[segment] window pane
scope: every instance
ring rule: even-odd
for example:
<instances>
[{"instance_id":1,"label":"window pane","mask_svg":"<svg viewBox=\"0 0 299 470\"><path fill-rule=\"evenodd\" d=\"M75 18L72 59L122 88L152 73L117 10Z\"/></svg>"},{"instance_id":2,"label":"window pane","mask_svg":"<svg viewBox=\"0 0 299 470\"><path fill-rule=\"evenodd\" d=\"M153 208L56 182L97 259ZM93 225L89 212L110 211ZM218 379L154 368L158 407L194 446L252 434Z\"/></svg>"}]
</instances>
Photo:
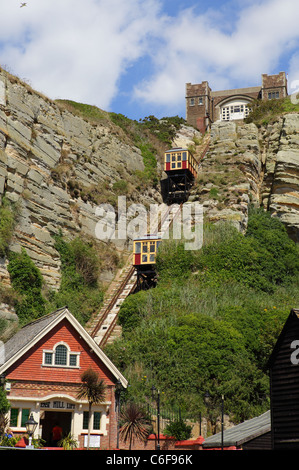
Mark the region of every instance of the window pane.
<instances>
[{"instance_id":1,"label":"window pane","mask_svg":"<svg viewBox=\"0 0 299 470\"><path fill-rule=\"evenodd\" d=\"M51 365L52 363L52 353L47 353L46 351L45 356L45 364Z\"/></svg>"},{"instance_id":2,"label":"window pane","mask_svg":"<svg viewBox=\"0 0 299 470\"><path fill-rule=\"evenodd\" d=\"M66 346L62 345L60 345L56 347L55 356L55 365L66 365L67 363L67 350Z\"/></svg>"},{"instance_id":3,"label":"window pane","mask_svg":"<svg viewBox=\"0 0 299 470\"><path fill-rule=\"evenodd\" d=\"M83 414L83 429L88 429L89 411L88 413L88 411L84 411Z\"/></svg>"},{"instance_id":4,"label":"window pane","mask_svg":"<svg viewBox=\"0 0 299 470\"><path fill-rule=\"evenodd\" d=\"M155 242L150 242L150 252L153 253L155 252Z\"/></svg>"},{"instance_id":5,"label":"window pane","mask_svg":"<svg viewBox=\"0 0 299 470\"><path fill-rule=\"evenodd\" d=\"M11 408L10 413L10 426L12 427L16 427L18 423L17 424L19 409L17 408Z\"/></svg>"},{"instance_id":6,"label":"window pane","mask_svg":"<svg viewBox=\"0 0 299 470\"><path fill-rule=\"evenodd\" d=\"M186 161L187 159L187 153L185 152L183 152L183 161Z\"/></svg>"},{"instance_id":7,"label":"window pane","mask_svg":"<svg viewBox=\"0 0 299 470\"><path fill-rule=\"evenodd\" d=\"M170 160L170 154L167 154L166 157L166 162L168 162L169 164Z\"/></svg>"},{"instance_id":8,"label":"window pane","mask_svg":"<svg viewBox=\"0 0 299 470\"><path fill-rule=\"evenodd\" d=\"M77 366L77 355L75 354L70 354L69 365L72 366Z\"/></svg>"},{"instance_id":9,"label":"window pane","mask_svg":"<svg viewBox=\"0 0 299 470\"><path fill-rule=\"evenodd\" d=\"M135 253L137 254L141 253L141 242L136 242L135 245Z\"/></svg>"},{"instance_id":10,"label":"window pane","mask_svg":"<svg viewBox=\"0 0 299 470\"><path fill-rule=\"evenodd\" d=\"M26 427L26 422L28 421L29 417L30 409L22 409L21 423L21 427Z\"/></svg>"},{"instance_id":11,"label":"window pane","mask_svg":"<svg viewBox=\"0 0 299 470\"><path fill-rule=\"evenodd\" d=\"M94 430L98 430L100 429L101 413L99 412L94 412L94 416L93 427Z\"/></svg>"},{"instance_id":12,"label":"window pane","mask_svg":"<svg viewBox=\"0 0 299 470\"><path fill-rule=\"evenodd\" d=\"M148 246L147 242L144 242L143 245L143 253L147 253L148 251Z\"/></svg>"},{"instance_id":13,"label":"window pane","mask_svg":"<svg viewBox=\"0 0 299 470\"><path fill-rule=\"evenodd\" d=\"M148 259L147 255L142 255L142 262L146 263Z\"/></svg>"}]
</instances>

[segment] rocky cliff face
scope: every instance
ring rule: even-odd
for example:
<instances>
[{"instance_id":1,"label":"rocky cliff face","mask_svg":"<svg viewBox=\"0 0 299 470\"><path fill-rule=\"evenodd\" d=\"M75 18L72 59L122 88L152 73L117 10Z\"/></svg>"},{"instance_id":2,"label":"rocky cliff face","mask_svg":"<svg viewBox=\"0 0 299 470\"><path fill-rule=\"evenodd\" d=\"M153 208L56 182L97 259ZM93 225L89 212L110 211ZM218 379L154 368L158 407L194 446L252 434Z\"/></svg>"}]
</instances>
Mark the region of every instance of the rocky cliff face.
<instances>
[{"instance_id":1,"label":"rocky cliff face","mask_svg":"<svg viewBox=\"0 0 299 470\"><path fill-rule=\"evenodd\" d=\"M111 190L116 181L129 178L136 170L142 171L144 167L141 152L119 135L121 129L106 120L103 124L93 124L71 113L2 72L0 76L0 195L18 204L18 220L11 246L12 251L24 247L32 259L40 269L48 285L56 290L60 281L60 263L58 254L54 248L53 235L61 231L69 235L81 234L94 238L97 219L95 213L96 201L93 196ZM8 282L9 277L6 268L6 261L2 259L0 265L0 282Z\"/></svg>"},{"instance_id":2,"label":"rocky cliff face","mask_svg":"<svg viewBox=\"0 0 299 470\"><path fill-rule=\"evenodd\" d=\"M243 232L246 228L249 204L261 205L284 222L289 234L294 240L298 242L299 214L299 114L287 114L265 127L257 128L253 123L217 122L212 126L210 148L200 167L198 182L194 190L193 198L199 199L204 205L206 218L211 221L230 220Z\"/></svg>"},{"instance_id":3,"label":"rocky cliff face","mask_svg":"<svg viewBox=\"0 0 299 470\"><path fill-rule=\"evenodd\" d=\"M266 129L261 131L261 138L263 142L264 148L262 156L263 169L264 173L260 192L261 200L265 208L269 210L274 215L279 217L285 224L291 238L298 242L299 240L299 114L287 114Z\"/></svg>"}]
</instances>

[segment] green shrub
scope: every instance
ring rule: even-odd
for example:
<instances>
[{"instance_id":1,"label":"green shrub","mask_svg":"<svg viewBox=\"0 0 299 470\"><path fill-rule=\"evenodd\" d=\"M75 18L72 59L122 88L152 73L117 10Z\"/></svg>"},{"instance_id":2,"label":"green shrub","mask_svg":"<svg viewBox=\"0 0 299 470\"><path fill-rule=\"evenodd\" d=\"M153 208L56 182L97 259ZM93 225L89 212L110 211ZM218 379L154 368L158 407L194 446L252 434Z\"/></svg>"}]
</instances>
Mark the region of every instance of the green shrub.
<instances>
[{"instance_id":1,"label":"green shrub","mask_svg":"<svg viewBox=\"0 0 299 470\"><path fill-rule=\"evenodd\" d=\"M8 249L9 244L12 237L15 224L16 214L16 209L12 207L12 206L4 197L0 209L0 257L3 257L7 255Z\"/></svg>"},{"instance_id":2,"label":"green shrub","mask_svg":"<svg viewBox=\"0 0 299 470\"><path fill-rule=\"evenodd\" d=\"M161 244L157 255L156 268L161 280L172 280L176 281L189 276L195 262L194 259L194 252L190 250L185 250L184 241L167 240L163 240Z\"/></svg>"},{"instance_id":3,"label":"green shrub","mask_svg":"<svg viewBox=\"0 0 299 470\"><path fill-rule=\"evenodd\" d=\"M272 293L276 286L290 282L299 269L299 254L298 247L288 236L284 226L278 219L273 218L266 211L259 211L252 214L249 219L248 228L245 238L241 233L236 233L234 237L216 244L203 247L197 258L197 266L202 275L223 281L233 280L254 288Z\"/></svg>"},{"instance_id":4,"label":"green shrub","mask_svg":"<svg viewBox=\"0 0 299 470\"><path fill-rule=\"evenodd\" d=\"M78 320L83 325L87 322L92 314L101 307L103 299L103 294L102 290L98 284L98 279L100 264L98 253L92 244L86 242L78 237L70 241L66 241L61 234L56 237L55 247L60 254L62 275L60 288L58 292L51 292L48 294L49 306L48 308L52 310L66 306Z\"/></svg>"},{"instance_id":5,"label":"green shrub","mask_svg":"<svg viewBox=\"0 0 299 470\"><path fill-rule=\"evenodd\" d=\"M172 421L164 428L163 433L163 434L174 438L180 441L190 439L192 432L192 427L191 425L187 425L185 421L181 419L177 419L177 420Z\"/></svg>"},{"instance_id":6,"label":"green shrub","mask_svg":"<svg viewBox=\"0 0 299 470\"><path fill-rule=\"evenodd\" d=\"M15 311L19 318L20 323L23 324L38 318L45 314L46 302L42 294L43 279L39 270L23 248L20 253L9 252L9 260L8 269L13 289L20 295L20 300L16 301Z\"/></svg>"},{"instance_id":7,"label":"green shrub","mask_svg":"<svg viewBox=\"0 0 299 470\"><path fill-rule=\"evenodd\" d=\"M113 189L117 194L124 195L128 192L128 182L124 180L117 180L113 185Z\"/></svg>"}]
</instances>

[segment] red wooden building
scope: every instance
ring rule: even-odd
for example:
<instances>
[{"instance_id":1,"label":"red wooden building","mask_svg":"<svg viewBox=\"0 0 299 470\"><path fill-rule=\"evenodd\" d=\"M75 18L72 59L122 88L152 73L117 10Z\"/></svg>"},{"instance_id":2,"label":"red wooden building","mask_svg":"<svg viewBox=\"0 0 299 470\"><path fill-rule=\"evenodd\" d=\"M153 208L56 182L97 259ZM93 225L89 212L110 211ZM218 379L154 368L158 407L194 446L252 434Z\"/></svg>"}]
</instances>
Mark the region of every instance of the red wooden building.
<instances>
[{"instance_id":1,"label":"red wooden building","mask_svg":"<svg viewBox=\"0 0 299 470\"><path fill-rule=\"evenodd\" d=\"M67 308L62 308L27 325L5 343L3 353L4 361L0 368L0 374L5 374L7 395L11 405L9 413L10 427L15 434L21 434L26 432L25 424L31 412L38 425L34 437L40 437L45 440L47 445L51 446L51 431L56 422L62 427L64 436L70 433L77 439L80 448L86 446L88 430L88 402L77 398L80 385L82 372L90 368L96 371L106 384L107 388L105 403L92 407L92 416L91 446L99 448L111 449L116 448L117 438L117 418L115 404L115 385L119 380L123 387L127 387L127 381L74 317Z\"/></svg>"}]
</instances>

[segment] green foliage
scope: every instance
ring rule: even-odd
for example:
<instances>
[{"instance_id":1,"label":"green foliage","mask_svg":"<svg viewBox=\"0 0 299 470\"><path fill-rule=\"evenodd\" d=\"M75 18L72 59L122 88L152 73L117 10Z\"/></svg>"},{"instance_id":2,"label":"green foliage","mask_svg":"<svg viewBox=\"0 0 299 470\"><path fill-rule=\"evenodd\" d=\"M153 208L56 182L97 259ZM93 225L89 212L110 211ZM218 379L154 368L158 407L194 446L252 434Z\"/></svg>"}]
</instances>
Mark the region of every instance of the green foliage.
<instances>
[{"instance_id":1,"label":"green foliage","mask_svg":"<svg viewBox=\"0 0 299 470\"><path fill-rule=\"evenodd\" d=\"M15 447L17 443L20 439L20 437L12 437L14 436L7 434L9 435L3 435L2 438L0 436L0 446L7 447Z\"/></svg>"},{"instance_id":2,"label":"green foliage","mask_svg":"<svg viewBox=\"0 0 299 470\"><path fill-rule=\"evenodd\" d=\"M117 180L113 185L113 189L117 194L124 195L127 193L128 189L128 182L124 180Z\"/></svg>"},{"instance_id":3,"label":"green foliage","mask_svg":"<svg viewBox=\"0 0 299 470\"><path fill-rule=\"evenodd\" d=\"M136 175L139 181L139 184L148 185L148 184L156 186L158 184L156 150L149 140L148 136L144 133L141 125L135 121L131 120L122 114L110 113L110 117L113 123L119 126L126 134L126 135L130 136L134 144L140 149L143 160L144 166L144 171L136 171Z\"/></svg>"},{"instance_id":4,"label":"green foliage","mask_svg":"<svg viewBox=\"0 0 299 470\"><path fill-rule=\"evenodd\" d=\"M16 214L16 210L10 203L10 202L3 198L2 205L0 208L0 257L4 257L7 253L9 244L12 236L15 223Z\"/></svg>"},{"instance_id":5,"label":"green foliage","mask_svg":"<svg viewBox=\"0 0 299 470\"><path fill-rule=\"evenodd\" d=\"M144 305L146 305L146 301L148 298L148 293L144 291L140 291L134 295L129 296L123 304L121 305L118 317L118 321L122 326L123 330L131 330L135 328L139 325L144 315L143 310Z\"/></svg>"},{"instance_id":6,"label":"green foliage","mask_svg":"<svg viewBox=\"0 0 299 470\"><path fill-rule=\"evenodd\" d=\"M1 387L0 388L0 414L2 418L9 410L10 408L10 403L7 397L6 391ZM0 420L2 424L2 419Z\"/></svg>"},{"instance_id":7,"label":"green foliage","mask_svg":"<svg viewBox=\"0 0 299 470\"><path fill-rule=\"evenodd\" d=\"M183 244L163 241L157 262L159 280L156 289L129 296L122 305L119 319L123 327L123 337L106 348L106 352L129 380L128 395L145 402L153 383L160 388L162 405L173 406L195 413L206 411L203 399L205 391L209 391L217 409L217 398L224 393L226 410L236 421L250 418L268 409L269 381L267 367L267 362L286 319L298 299L298 247L288 237L283 224L268 213L259 210L250 212L247 234L243 235L227 225L208 225L204 231L204 247L196 253L183 251Z\"/></svg>"},{"instance_id":8,"label":"green foliage","mask_svg":"<svg viewBox=\"0 0 299 470\"><path fill-rule=\"evenodd\" d=\"M246 123L250 123L252 122L259 126L266 125L270 122L277 120L278 117L286 113L295 112L299 111L299 104L293 104L289 95L288 97L280 99L264 100L258 99L249 104L250 112L248 116L245 120Z\"/></svg>"},{"instance_id":9,"label":"green foliage","mask_svg":"<svg viewBox=\"0 0 299 470\"><path fill-rule=\"evenodd\" d=\"M145 168L143 173L146 180L147 180L151 181L154 186L156 186L158 182L157 171L157 161L155 156L155 152L156 153L154 149L149 143L145 142L141 142L138 146L141 151L141 154L143 158L144 166Z\"/></svg>"},{"instance_id":10,"label":"green foliage","mask_svg":"<svg viewBox=\"0 0 299 470\"><path fill-rule=\"evenodd\" d=\"M78 447L78 443L71 433L68 434L68 435L61 439L58 443L59 447L63 447L64 450L73 450L77 448Z\"/></svg>"},{"instance_id":11,"label":"green foliage","mask_svg":"<svg viewBox=\"0 0 299 470\"><path fill-rule=\"evenodd\" d=\"M159 119L152 115L144 118L141 122L142 128L149 129L152 133L156 135L159 140L168 145L172 145L171 144L178 130L183 123L184 125L186 121L178 116L170 117L166 117Z\"/></svg>"},{"instance_id":12,"label":"green foliage","mask_svg":"<svg viewBox=\"0 0 299 470\"><path fill-rule=\"evenodd\" d=\"M102 306L103 293L98 284L98 279L100 264L98 253L92 244L86 242L79 238L68 241L65 240L61 234L56 237L55 247L60 254L62 279L59 291L49 293L49 305L48 309L53 310L67 305L74 316L84 325L89 319L92 313Z\"/></svg>"},{"instance_id":13,"label":"green foliage","mask_svg":"<svg viewBox=\"0 0 299 470\"><path fill-rule=\"evenodd\" d=\"M177 419L177 420L172 421L164 428L163 433L164 434L168 436L173 437L178 440L180 441L184 440L188 440L191 436L192 432L192 426L186 424L186 422L181 419Z\"/></svg>"},{"instance_id":14,"label":"green foliage","mask_svg":"<svg viewBox=\"0 0 299 470\"><path fill-rule=\"evenodd\" d=\"M8 270L10 275L12 286L17 293L20 294L20 299L16 301L16 305L15 310L21 324L31 321L40 317L45 314L45 310L46 302L42 294L43 279L40 272L24 249L19 253L10 252L9 259Z\"/></svg>"},{"instance_id":15,"label":"green foliage","mask_svg":"<svg viewBox=\"0 0 299 470\"><path fill-rule=\"evenodd\" d=\"M197 258L197 265L202 275L214 278L219 281L225 282L231 279L259 290L263 290L270 293L274 291L276 285L284 284L292 279L299 269L299 251L297 246L290 240L284 227L278 219L271 218L270 214L261 210L256 212L251 215L246 236L236 232L234 237L216 244L203 247Z\"/></svg>"},{"instance_id":16,"label":"green foliage","mask_svg":"<svg viewBox=\"0 0 299 470\"><path fill-rule=\"evenodd\" d=\"M62 285L74 289L79 289L81 285L97 286L97 284L99 265L98 255L92 244L87 243L78 237L68 242L64 240L62 236L60 235L56 237L55 248L59 251L62 264L62 275L63 273Z\"/></svg>"},{"instance_id":17,"label":"green foliage","mask_svg":"<svg viewBox=\"0 0 299 470\"><path fill-rule=\"evenodd\" d=\"M159 275L163 281L167 281L172 280L179 281L184 278L189 276L190 272L194 265L194 253L190 250L185 250L184 246L184 242L180 241L172 240L164 240L160 247L157 255L156 268Z\"/></svg>"},{"instance_id":18,"label":"green foliage","mask_svg":"<svg viewBox=\"0 0 299 470\"><path fill-rule=\"evenodd\" d=\"M81 116L86 119L92 122L100 122L107 118L106 113L100 109L98 107L82 103L80 103L70 100L57 100L57 103L70 111Z\"/></svg>"}]
</instances>

